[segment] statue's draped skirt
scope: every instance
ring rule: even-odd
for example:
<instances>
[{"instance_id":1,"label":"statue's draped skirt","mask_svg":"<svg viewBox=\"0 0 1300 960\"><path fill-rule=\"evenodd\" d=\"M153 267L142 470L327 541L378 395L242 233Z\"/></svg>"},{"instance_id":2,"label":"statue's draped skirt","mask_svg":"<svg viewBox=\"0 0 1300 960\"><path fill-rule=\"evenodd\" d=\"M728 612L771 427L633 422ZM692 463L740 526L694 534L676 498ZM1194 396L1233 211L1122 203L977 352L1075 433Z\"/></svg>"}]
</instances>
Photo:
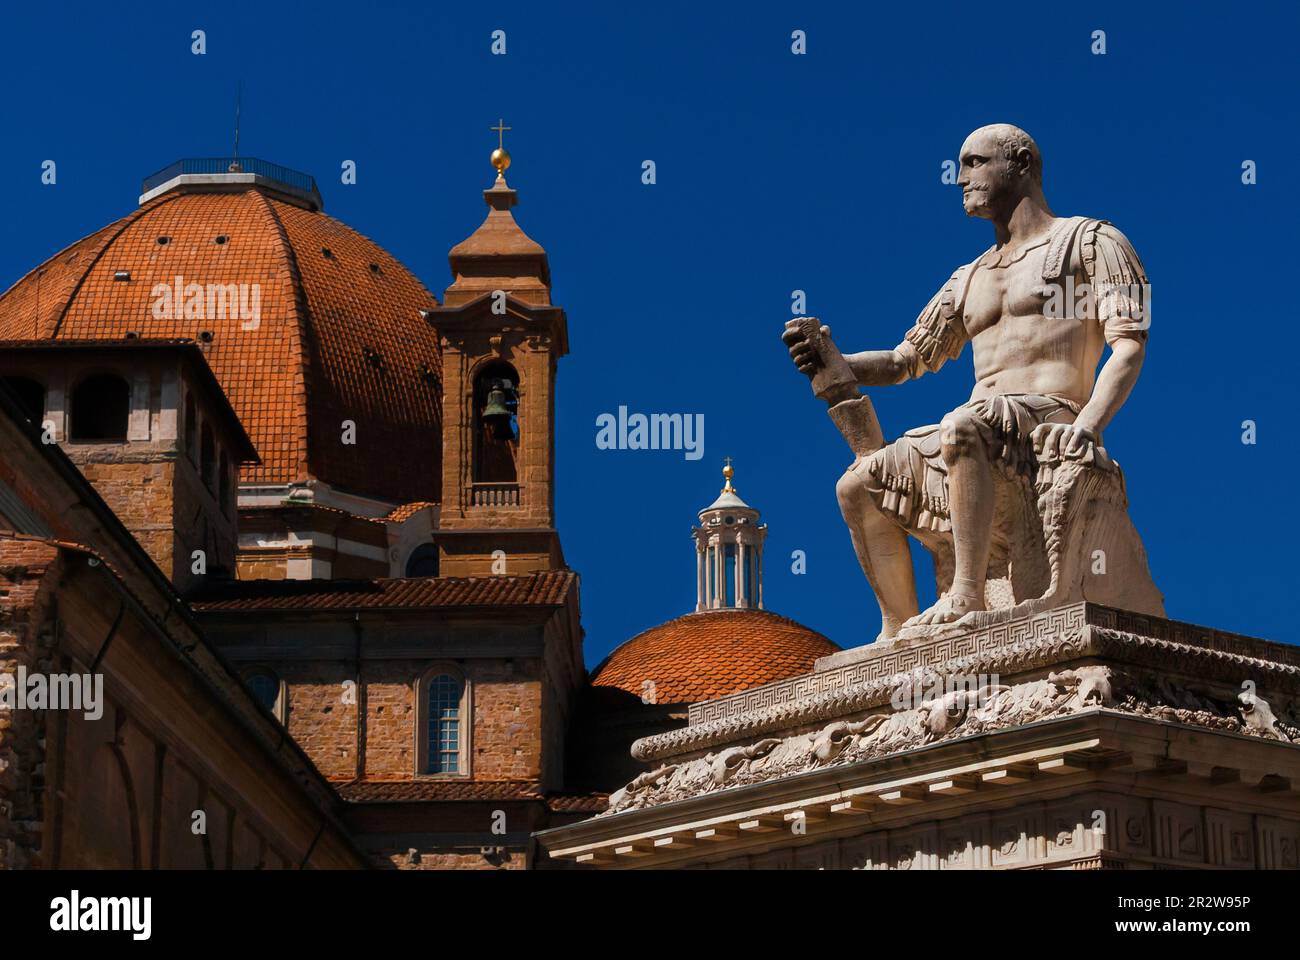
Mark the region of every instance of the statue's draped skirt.
<instances>
[{"instance_id":1,"label":"statue's draped skirt","mask_svg":"<svg viewBox=\"0 0 1300 960\"><path fill-rule=\"evenodd\" d=\"M910 430L893 442L857 462L851 469L863 482L880 508L909 530L947 532L952 528L949 510L948 468L941 454L941 427L937 424ZM1073 423L1081 408L1078 404L1061 397L1023 394L997 396L968 402L948 416L966 415L976 428L985 445L991 464L1008 479L1023 477L1032 481L1036 463L1031 440L1032 431L1042 423Z\"/></svg>"}]
</instances>

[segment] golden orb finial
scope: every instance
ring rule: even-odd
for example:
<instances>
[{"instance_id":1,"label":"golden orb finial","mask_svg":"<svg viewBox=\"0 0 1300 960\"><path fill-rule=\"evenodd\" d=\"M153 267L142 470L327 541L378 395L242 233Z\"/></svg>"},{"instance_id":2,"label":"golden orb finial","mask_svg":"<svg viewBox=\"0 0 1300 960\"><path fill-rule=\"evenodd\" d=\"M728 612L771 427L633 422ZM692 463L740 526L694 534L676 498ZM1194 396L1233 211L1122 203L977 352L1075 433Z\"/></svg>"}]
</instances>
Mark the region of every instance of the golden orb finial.
<instances>
[{"instance_id":1,"label":"golden orb finial","mask_svg":"<svg viewBox=\"0 0 1300 960\"><path fill-rule=\"evenodd\" d=\"M734 475L734 470L732 466L732 457L724 458L725 464L722 472L725 479L725 484L722 493L735 493L734 489L732 485L732 478Z\"/></svg>"},{"instance_id":2,"label":"golden orb finial","mask_svg":"<svg viewBox=\"0 0 1300 960\"><path fill-rule=\"evenodd\" d=\"M498 177L503 177L505 170L511 165L511 157L508 151L503 146L503 136L504 132L513 128L504 125L503 119L499 119L497 126L490 128L498 133L498 147L491 153L491 163L498 173Z\"/></svg>"}]
</instances>

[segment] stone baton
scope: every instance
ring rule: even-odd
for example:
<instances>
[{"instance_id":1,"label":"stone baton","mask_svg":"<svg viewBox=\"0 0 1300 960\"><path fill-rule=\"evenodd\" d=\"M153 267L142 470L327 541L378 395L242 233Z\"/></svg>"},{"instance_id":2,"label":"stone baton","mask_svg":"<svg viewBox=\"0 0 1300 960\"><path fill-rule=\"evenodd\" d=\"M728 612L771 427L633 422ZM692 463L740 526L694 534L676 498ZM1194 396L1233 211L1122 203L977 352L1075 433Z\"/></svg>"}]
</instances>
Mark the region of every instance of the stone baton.
<instances>
[{"instance_id":1,"label":"stone baton","mask_svg":"<svg viewBox=\"0 0 1300 960\"><path fill-rule=\"evenodd\" d=\"M857 380L850 366L832 340L822 332L822 325L816 317L802 317L786 322L787 330L797 329L802 338L810 345L816 357L814 373L810 377L814 394L828 403L828 413L855 455L861 458L884 446L883 434L870 399L859 391Z\"/></svg>"}]
</instances>

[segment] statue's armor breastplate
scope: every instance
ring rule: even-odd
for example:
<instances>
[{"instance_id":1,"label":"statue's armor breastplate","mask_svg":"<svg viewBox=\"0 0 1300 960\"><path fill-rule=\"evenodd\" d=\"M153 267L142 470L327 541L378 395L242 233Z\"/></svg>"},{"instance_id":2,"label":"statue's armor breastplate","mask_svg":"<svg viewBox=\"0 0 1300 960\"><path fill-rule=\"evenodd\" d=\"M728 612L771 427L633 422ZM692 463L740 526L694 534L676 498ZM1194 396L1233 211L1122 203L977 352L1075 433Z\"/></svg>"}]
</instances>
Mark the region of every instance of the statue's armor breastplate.
<instances>
[{"instance_id":1,"label":"statue's armor breastplate","mask_svg":"<svg viewBox=\"0 0 1300 960\"><path fill-rule=\"evenodd\" d=\"M992 248L980 256L968 270L960 306L961 321L970 337L976 337L1007 319L1017 317L1030 318L1044 315L1044 304L1050 299L1070 295L1069 277L1074 272L1079 258L1075 255L1076 239L1089 221L1081 216L1060 221L1049 231L1035 241L1012 250Z\"/></svg>"},{"instance_id":2,"label":"statue's armor breastplate","mask_svg":"<svg viewBox=\"0 0 1300 960\"><path fill-rule=\"evenodd\" d=\"M1086 275L1091 276L1097 230L1105 221L1084 217L1073 217L1062 221L1050 233L1047 240L1002 256L993 246L974 261L957 269L923 311L905 337L904 345L914 351L915 363L933 372L938 370L947 360L955 358L969 338L966 308L973 278L980 269L997 270L1011 268L1032 255L1043 257L1034 286L1034 296L1045 296L1048 284L1063 284L1081 264Z\"/></svg>"}]
</instances>

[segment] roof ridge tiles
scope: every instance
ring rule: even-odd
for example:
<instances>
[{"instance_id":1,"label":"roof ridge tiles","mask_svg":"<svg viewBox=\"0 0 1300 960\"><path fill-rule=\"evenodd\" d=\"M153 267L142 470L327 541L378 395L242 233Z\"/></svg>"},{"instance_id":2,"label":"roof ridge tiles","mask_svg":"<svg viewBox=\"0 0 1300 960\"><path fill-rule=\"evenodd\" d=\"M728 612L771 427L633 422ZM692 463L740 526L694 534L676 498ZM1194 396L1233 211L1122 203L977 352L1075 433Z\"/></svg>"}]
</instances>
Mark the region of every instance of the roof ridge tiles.
<instances>
[{"instance_id":1,"label":"roof ridge tiles","mask_svg":"<svg viewBox=\"0 0 1300 960\"><path fill-rule=\"evenodd\" d=\"M329 610L450 608L483 606L556 607L564 605L578 577L568 570L485 577L377 578L354 580L239 580L208 584L191 598L191 606L201 614Z\"/></svg>"}]
</instances>

